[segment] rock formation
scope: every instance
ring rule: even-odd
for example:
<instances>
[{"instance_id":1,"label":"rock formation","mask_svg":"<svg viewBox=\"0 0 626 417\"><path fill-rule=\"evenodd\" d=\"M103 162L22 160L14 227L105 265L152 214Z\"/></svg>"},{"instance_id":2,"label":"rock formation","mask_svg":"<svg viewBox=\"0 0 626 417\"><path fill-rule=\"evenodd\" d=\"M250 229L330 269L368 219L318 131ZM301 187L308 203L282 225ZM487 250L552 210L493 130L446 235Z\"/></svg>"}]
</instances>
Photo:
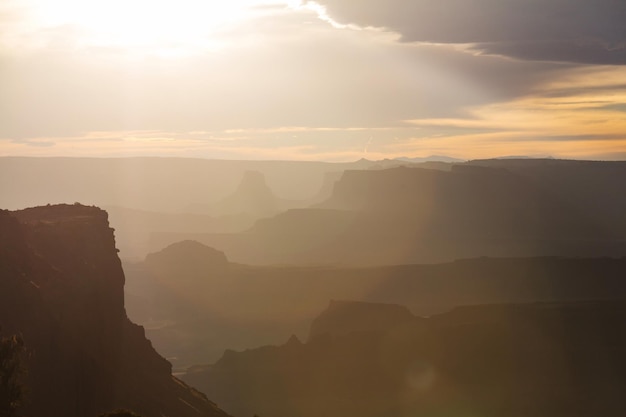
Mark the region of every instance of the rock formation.
<instances>
[{"instance_id":1,"label":"rock formation","mask_svg":"<svg viewBox=\"0 0 626 417\"><path fill-rule=\"evenodd\" d=\"M377 170L349 170L336 182L331 198L313 208L291 210L271 218L259 220L249 232L229 235L208 235L198 239L204 244L226 251L232 261L251 264L314 264L363 266L441 262L482 256L499 257L564 256L626 256L626 224L623 214L626 207L625 190L619 175L626 171L626 163L590 163L580 166L573 161L563 161L547 170L517 169L513 161L511 171L506 163L494 167L469 164L454 164L449 172L431 169L401 167ZM592 174L587 179L577 171Z\"/></svg>"},{"instance_id":2,"label":"rock formation","mask_svg":"<svg viewBox=\"0 0 626 417\"><path fill-rule=\"evenodd\" d=\"M278 209L278 200L266 183L264 174L257 171L246 171L240 183L235 191L223 200L211 207L210 212L213 216L236 215L247 214L259 217L272 215L277 213Z\"/></svg>"},{"instance_id":3,"label":"rock formation","mask_svg":"<svg viewBox=\"0 0 626 417\"><path fill-rule=\"evenodd\" d=\"M213 366L195 368L185 376L185 380L216 398L233 415L243 417L255 413L277 417L353 416L368 417L434 416L533 417L615 417L622 416L626 405L626 301L487 305L458 308L446 313L428 318L406 317L388 320L392 307L355 303L332 304L323 314L326 331L319 325L304 345L293 338L283 346L268 346L242 352L229 351ZM378 314L388 324L384 327L370 325Z\"/></svg>"},{"instance_id":4,"label":"rock formation","mask_svg":"<svg viewBox=\"0 0 626 417\"><path fill-rule=\"evenodd\" d=\"M108 224L106 211L76 204L33 208L14 212L0 211L0 324L6 334L21 333L28 353L25 359L27 398L24 414L35 417L88 417L119 408L131 409L146 417L174 417L227 416L203 395L172 376L170 364L157 354L145 337L143 328L134 324L127 318L124 307L124 274L116 252L113 231Z\"/></svg>"},{"instance_id":5,"label":"rock formation","mask_svg":"<svg viewBox=\"0 0 626 417\"><path fill-rule=\"evenodd\" d=\"M126 274L127 311L131 319L146 326L147 333L157 350L172 361L174 369L182 371L189 366L217 361L225 349L238 350L280 342L294 333L304 340L311 322L331 300L350 300L404 305L417 315L436 315L459 305L576 301L590 299L612 299L618 294L626 294L626 258L570 258L548 257L524 258L477 258L441 264L405 265L365 268L323 267L249 266L232 263L224 265L222 253L198 243L184 242L154 253L143 263L125 263ZM187 248L190 254L179 253ZM311 232L318 225L311 224Z\"/></svg>"}]
</instances>

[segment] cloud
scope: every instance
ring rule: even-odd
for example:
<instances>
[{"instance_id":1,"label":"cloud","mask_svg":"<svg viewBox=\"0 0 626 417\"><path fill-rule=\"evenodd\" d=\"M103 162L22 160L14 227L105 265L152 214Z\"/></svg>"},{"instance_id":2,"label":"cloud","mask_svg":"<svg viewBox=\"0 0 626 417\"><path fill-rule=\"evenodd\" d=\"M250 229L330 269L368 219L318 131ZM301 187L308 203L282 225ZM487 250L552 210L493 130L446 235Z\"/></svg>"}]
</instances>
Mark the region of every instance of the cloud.
<instances>
[{"instance_id":1,"label":"cloud","mask_svg":"<svg viewBox=\"0 0 626 417\"><path fill-rule=\"evenodd\" d=\"M320 3L327 7L327 13L334 19L342 23L350 23L362 26L384 27L400 33L404 41L475 44L477 49L492 54L500 54L521 59L545 61L560 61L580 63L626 64L626 2L615 0L445 0L321 0Z\"/></svg>"},{"instance_id":2,"label":"cloud","mask_svg":"<svg viewBox=\"0 0 626 417\"><path fill-rule=\"evenodd\" d=\"M0 47L0 155L142 156L147 155L223 158L311 159L342 160L440 154L469 158L515 154L569 156L592 155L617 155L624 147L626 83L622 67L582 65L567 62L566 56L542 61L510 58L514 53L498 49L517 45L515 54L521 54L519 45L525 42L535 51L541 37L519 27L499 39L489 26L470 44L458 33L436 33L437 25L430 24L429 42L408 42L416 30L408 22L402 43L397 33L380 29L335 25L319 18L316 9L269 9L257 18L220 32L218 41L229 46L218 51L206 50L172 59L115 47L101 48L80 44L80 33L68 27L42 29L18 47ZM413 16L396 16L398 11L386 5L400 2L379 3L363 0L365 6L378 4L381 15L370 15L371 9L359 11L365 17L343 20L380 26L379 20L415 22ZM490 47L485 53L478 52L479 42ZM346 0L346 14L357 4ZM411 9L422 2L402 3ZM492 15L505 12L496 5ZM536 3L518 0L530 8ZM479 29L459 28L466 32Z\"/></svg>"},{"instance_id":3,"label":"cloud","mask_svg":"<svg viewBox=\"0 0 626 417\"><path fill-rule=\"evenodd\" d=\"M452 151L466 158L496 157L509 154L522 155L551 155L556 157L571 158L619 159L626 147L626 108L623 104L626 100L626 76L620 67L595 67L577 69L563 75L561 79L549 82L538 88L531 94L506 102L489 104L468 110L465 118L438 118L409 120L408 123L427 132L439 131L439 134L418 134L413 138L394 145L388 152L398 153L435 152L444 153Z\"/></svg>"},{"instance_id":4,"label":"cloud","mask_svg":"<svg viewBox=\"0 0 626 417\"><path fill-rule=\"evenodd\" d=\"M469 107L515 98L567 69L564 64L515 62L501 57L482 57L458 46L397 43L396 37L377 31L338 29L316 18L314 13L305 10L276 16L266 16L250 22L251 26L224 34L231 47L215 53L205 53L173 60L159 57L130 57L122 50L66 47L61 42L54 48L35 49L25 56L13 57L10 53L0 54L0 119L0 138L22 138L58 135L73 135L91 131L139 130L184 131L210 131L230 129L270 129L278 127L341 128L355 127L376 129L400 126L405 119L432 117L458 117Z\"/></svg>"},{"instance_id":5,"label":"cloud","mask_svg":"<svg viewBox=\"0 0 626 417\"><path fill-rule=\"evenodd\" d=\"M15 143L22 144L32 147L51 147L55 146L55 142L47 140L16 140L12 141Z\"/></svg>"}]
</instances>

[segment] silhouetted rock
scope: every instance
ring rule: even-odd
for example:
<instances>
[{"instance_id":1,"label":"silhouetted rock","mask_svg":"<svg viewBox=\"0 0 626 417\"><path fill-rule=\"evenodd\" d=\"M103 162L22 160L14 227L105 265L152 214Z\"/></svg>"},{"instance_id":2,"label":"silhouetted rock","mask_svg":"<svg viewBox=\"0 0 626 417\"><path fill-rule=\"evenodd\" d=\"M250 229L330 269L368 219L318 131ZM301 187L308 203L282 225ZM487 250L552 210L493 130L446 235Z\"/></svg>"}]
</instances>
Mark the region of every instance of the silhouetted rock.
<instances>
[{"instance_id":1,"label":"silhouetted rock","mask_svg":"<svg viewBox=\"0 0 626 417\"><path fill-rule=\"evenodd\" d=\"M146 417L175 416L227 416L202 394L190 388L171 375L171 365L156 353L144 334L144 329L128 321L124 307L124 274L116 252L113 231L108 224L106 211L76 204L33 208L15 212L0 211L0 323L6 332L22 334L26 348L30 353L26 362L28 397L24 415L55 417L78 417L93 416L118 408L131 409Z\"/></svg>"},{"instance_id":2,"label":"silhouetted rock","mask_svg":"<svg viewBox=\"0 0 626 417\"><path fill-rule=\"evenodd\" d=\"M279 347L268 346L243 352L229 352L213 366L195 369L184 377L188 382L220 400L226 409L237 416L245 416L257 411L260 415L313 417L322 415L329 417L357 416L368 417L473 415L489 417L571 417L622 416L626 405L623 393L626 388L626 301L605 302L550 303L461 307L448 313L426 318L411 317L378 329L364 330L364 322L357 320L347 327L343 311L333 306L323 313L327 322L337 321L334 328L343 330L318 336L301 345L289 343ZM358 305L356 310L371 309L361 318L368 321L378 313L387 316L390 306Z\"/></svg>"},{"instance_id":3,"label":"silhouetted rock","mask_svg":"<svg viewBox=\"0 0 626 417\"><path fill-rule=\"evenodd\" d=\"M219 271L224 271L228 266L228 261L224 253L197 242L193 241L182 241L171 245L157 253L153 253L148 255L145 260L146 265L153 270L165 273L182 274L194 271L208 272Z\"/></svg>"}]
</instances>

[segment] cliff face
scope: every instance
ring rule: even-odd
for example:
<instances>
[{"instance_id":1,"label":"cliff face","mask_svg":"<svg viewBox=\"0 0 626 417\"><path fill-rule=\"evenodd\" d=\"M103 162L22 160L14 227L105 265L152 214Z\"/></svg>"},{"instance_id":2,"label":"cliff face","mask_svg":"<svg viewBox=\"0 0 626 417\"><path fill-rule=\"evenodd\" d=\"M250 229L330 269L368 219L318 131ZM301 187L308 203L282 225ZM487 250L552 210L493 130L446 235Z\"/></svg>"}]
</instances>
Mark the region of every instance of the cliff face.
<instances>
[{"instance_id":1,"label":"cliff face","mask_svg":"<svg viewBox=\"0 0 626 417\"><path fill-rule=\"evenodd\" d=\"M380 218L388 218L385 227L400 232L406 227L422 233L452 239L558 239L581 238L606 238L602 230L596 229L590 221L571 209L566 202L559 199L549 190L544 189L520 175L502 169L473 166L460 165L452 167L450 172L417 168L398 168L379 171L346 171L341 179L336 184L332 197L324 203L323 207L333 209L363 210L377 213Z\"/></svg>"},{"instance_id":2,"label":"cliff face","mask_svg":"<svg viewBox=\"0 0 626 417\"><path fill-rule=\"evenodd\" d=\"M332 304L322 315L325 325L314 328L308 342L303 344L294 339L279 347L269 346L243 352L228 352L213 366L193 369L184 379L218 400L230 413L243 417L253 412L277 417L300 416L304 417L325 416L399 417L408 415L514 417L622 416L626 405L623 393L626 388L626 305L623 301L607 302L546 303L515 305L490 305L463 307L430 318L406 317L390 320L390 307L359 303ZM377 315L387 326L371 326Z\"/></svg>"},{"instance_id":3,"label":"cliff face","mask_svg":"<svg viewBox=\"0 0 626 417\"><path fill-rule=\"evenodd\" d=\"M626 184L623 180L626 176L626 161L577 161L520 159L522 160L495 160L477 160L468 162L469 165L496 168L502 168L526 178L571 205L572 209L584 216L595 220L597 225L610 232L612 236L624 238L626 234L626 218L623 214L626 210Z\"/></svg>"},{"instance_id":4,"label":"cliff face","mask_svg":"<svg viewBox=\"0 0 626 417\"><path fill-rule=\"evenodd\" d=\"M117 408L129 408L145 416L226 416L200 393L191 389L171 375L171 365L156 353L145 336L143 328L129 322L124 309L124 274L116 252L113 231L108 225L106 212L94 207L60 205L34 208L15 212L0 211L0 323L5 333L21 333L29 353L25 365L27 372L25 383L28 389L27 402L24 413L31 416L88 417Z\"/></svg>"},{"instance_id":5,"label":"cliff face","mask_svg":"<svg viewBox=\"0 0 626 417\"><path fill-rule=\"evenodd\" d=\"M506 163L496 166L454 165L449 172L430 169L400 167L380 170L346 171L335 184L331 198L309 209L288 211L271 218L259 220L249 233L234 235L212 235L202 237L201 242L225 251L233 261L251 264L294 263L309 264L378 265L445 262L457 259L485 256L500 257L565 256L622 256L626 255L624 209L624 185L618 181L625 165L615 165L615 169L604 169L603 163L591 163L588 170L571 161L565 161L548 170L508 169ZM590 173L588 180L577 172ZM319 232L331 230L329 234Z\"/></svg>"}]
</instances>

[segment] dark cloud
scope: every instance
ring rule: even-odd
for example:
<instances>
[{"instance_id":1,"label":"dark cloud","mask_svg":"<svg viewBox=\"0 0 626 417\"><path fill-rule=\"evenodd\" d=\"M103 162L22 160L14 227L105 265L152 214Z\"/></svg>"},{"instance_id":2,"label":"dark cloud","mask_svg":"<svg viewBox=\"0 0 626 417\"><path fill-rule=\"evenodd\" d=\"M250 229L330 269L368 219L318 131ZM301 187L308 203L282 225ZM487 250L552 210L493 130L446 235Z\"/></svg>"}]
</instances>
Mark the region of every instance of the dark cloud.
<instances>
[{"instance_id":1,"label":"dark cloud","mask_svg":"<svg viewBox=\"0 0 626 417\"><path fill-rule=\"evenodd\" d=\"M626 45L619 47L612 47L608 44L599 40L591 41L574 41L563 40L559 41L541 41L497 42L477 44L476 48L486 53L504 55L526 60L556 61L567 62L576 62L590 64L601 64L622 65L626 64Z\"/></svg>"},{"instance_id":2,"label":"dark cloud","mask_svg":"<svg viewBox=\"0 0 626 417\"><path fill-rule=\"evenodd\" d=\"M480 50L487 53L500 54L527 60L558 61L598 64L626 64L626 1L620 0L407 0L322 0L332 18L342 23L351 23L363 26L385 27L400 33L404 41L417 41L443 43L477 43Z\"/></svg>"}]
</instances>

